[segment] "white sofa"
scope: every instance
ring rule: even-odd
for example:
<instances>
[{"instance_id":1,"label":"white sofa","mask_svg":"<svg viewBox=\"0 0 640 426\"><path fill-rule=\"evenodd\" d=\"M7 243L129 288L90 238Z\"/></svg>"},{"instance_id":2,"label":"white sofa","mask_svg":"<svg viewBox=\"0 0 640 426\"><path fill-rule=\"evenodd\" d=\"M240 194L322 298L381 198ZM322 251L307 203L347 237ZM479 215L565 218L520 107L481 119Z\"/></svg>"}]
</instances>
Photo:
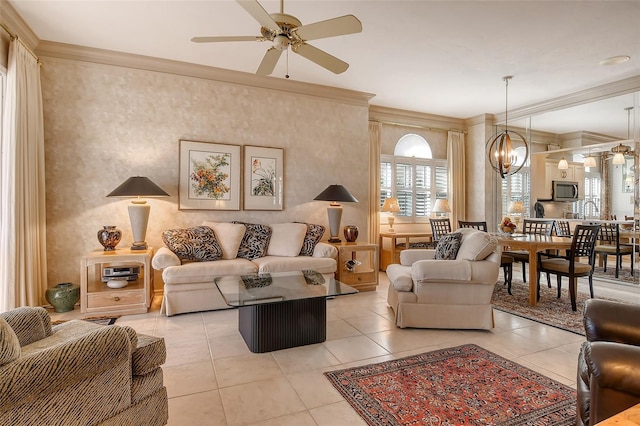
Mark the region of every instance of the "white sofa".
<instances>
[{"instance_id":1,"label":"white sofa","mask_svg":"<svg viewBox=\"0 0 640 426\"><path fill-rule=\"evenodd\" d=\"M463 227L454 233L462 234L460 246L455 258L450 260L434 260L436 250L405 250L401 252L400 259L401 263L389 265L386 271L390 282L387 303L394 311L396 325L402 328L407 327L460 329L493 329L493 313L491 302L494 287L498 278L501 257L497 249L497 241L485 232Z\"/></svg>"},{"instance_id":2,"label":"white sofa","mask_svg":"<svg viewBox=\"0 0 640 426\"><path fill-rule=\"evenodd\" d=\"M161 313L171 316L176 314L229 308L214 283L214 278L222 276L261 273L313 270L320 272L327 280L333 278L337 267L337 249L333 246L319 241L325 227L300 223L290 223L267 225L204 222L203 226L191 229L205 234L190 234L194 244L190 248L196 257L207 259L210 254L221 248L222 254L215 260L206 260L196 261L184 259L183 246L176 243L175 234L185 239L185 230L168 230L163 233L163 239L174 251L165 246L158 250L152 260L153 269L162 271L164 288ZM212 236L208 231L210 227L220 248L213 248L209 244L197 245Z\"/></svg>"}]
</instances>

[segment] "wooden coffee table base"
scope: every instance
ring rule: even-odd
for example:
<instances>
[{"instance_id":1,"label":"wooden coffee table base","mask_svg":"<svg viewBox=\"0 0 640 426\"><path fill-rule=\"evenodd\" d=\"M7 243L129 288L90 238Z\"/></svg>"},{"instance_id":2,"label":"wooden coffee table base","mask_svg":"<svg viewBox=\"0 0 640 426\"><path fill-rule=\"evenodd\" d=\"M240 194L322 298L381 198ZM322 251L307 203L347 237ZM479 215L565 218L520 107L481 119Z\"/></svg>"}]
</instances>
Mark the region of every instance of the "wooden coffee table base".
<instances>
[{"instance_id":1,"label":"wooden coffee table base","mask_svg":"<svg viewBox=\"0 0 640 426\"><path fill-rule=\"evenodd\" d=\"M300 346L324 342L326 338L326 297L316 297L311 298L244 306L239 306L239 330L249 349L255 353L261 353Z\"/></svg>"}]
</instances>

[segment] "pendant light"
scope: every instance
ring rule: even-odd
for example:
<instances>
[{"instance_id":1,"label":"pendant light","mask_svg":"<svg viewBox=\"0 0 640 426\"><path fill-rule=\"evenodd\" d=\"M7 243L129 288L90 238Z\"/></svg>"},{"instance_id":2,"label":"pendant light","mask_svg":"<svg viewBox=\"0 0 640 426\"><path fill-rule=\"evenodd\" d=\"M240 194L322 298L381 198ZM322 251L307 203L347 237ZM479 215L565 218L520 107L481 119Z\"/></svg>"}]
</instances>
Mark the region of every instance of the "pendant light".
<instances>
[{"instance_id":1,"label":"pendant light","mask_svg":"<svg viewBox=\"0 0 640 426\"><path fill-rule=\"evenodd\" d=\"M512 76L506 76L502 78L505 83L505 130L497 133L486 142L486 152L487 158L492 168L499 173L501 178L517 173L523 167L527 160L529 155L529 146L525 138L517 132L508 130L508 83ZM515 152L516 147L524 146L525 152L523 159L519 159Z\"/></svg>"},{"instance_id":2,"label":"pendant light","mask_svg":"<svg viewBox=\"0 0 640 426\"><path fill-rule=\"evenodd\" d=\"M620 144L617 146L612 148L611 151L615 154L611 163L615 165L620 165L625 164L625 154L631 152L630 147ZM628 134L627 139L630 139L630 114L634 107L626 107L625 109L628 115Z\"/></svg>"},{"instance_id":3,"label":"pendant light","mask_svg":"<svg viewBox=\"0 0 640 426\"><path fill-rule=\"evenodd\" d=\"M569 167L567 160L563 157L559 162L558 165L558 169L561 170L567 170Z\"/></svg>"},{"instance_id":4,"label":"pendant light","mask_svg":"<svg viewBox=\"0 0 640 426\"><path fill-rule=\"evenodd\" d=\"M591 150L589 150L589 156L585 159L584 163L584 167L590 167L588 168L596 167L597 165L595 157L594 158L591 154Z\"/></svg>"}]
</instances>

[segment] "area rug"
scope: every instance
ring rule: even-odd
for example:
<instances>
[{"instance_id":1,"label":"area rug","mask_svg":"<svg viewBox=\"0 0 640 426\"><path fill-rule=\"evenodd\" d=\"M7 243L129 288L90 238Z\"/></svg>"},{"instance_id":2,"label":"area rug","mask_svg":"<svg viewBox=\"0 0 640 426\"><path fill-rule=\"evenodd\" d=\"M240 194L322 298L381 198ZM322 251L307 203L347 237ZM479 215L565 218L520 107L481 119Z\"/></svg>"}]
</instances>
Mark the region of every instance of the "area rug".
<instances>
[{"instance_id":1,"label":"area rug","mask_svg":"<svg viewBox=\"0 0 640 426\"><path fill-rule=\"evenodd\" d=\"M436 351L385 362L324 373L331 383L370 426L432 425L574 425L576 417L576 395L573 389L475 345L470 344Z\"/></svg>"},{"instance_id":2,"label":"area rug","mask_svg":"<svg viewBox=\"0 0 640 426\"><path fill-rule=\"evenodd\" d=\"M80 319L91 322L101 325L110 325L114 324L119 317L120 316L115 316L117 317L98 317L82 318L78 318ZM52 325L55 325L63 323L69 320L56 320L51 322Z\"/></svg>"},{"instance_id":3,"label":"area rug","mask_svg":"<svg viewBox=\"0 0 640 426\"><path fill-rule=\"evenodd\" d=\"M508 294L506 285L500 280L495 286L492 300L492 304L495 309L578 334L584 335L583 314L584 302L589 298L588 294L578 292L576 299L577 311L572 311L569 293L566 287L568 283L564 279L561 298L557 299L557 290L555 286L555 277L552 276L552 288L547 288L546 278L541 277L541 298L534 307L529 305L529 284L516 279L512 280L512 295ZM595 294L596 298L602 298Z\"/></svg>"},{"instance_id":4,"label":"area rug","mask_svg":"<svg viewBox=\"0 0 640 426\"><path fill-rule=\"evenodd\" d=\"M594 278L607 279L605 280L621 281L625 283L640 285L640 272L637 267L633 269L635 276L632 276L629 266L625 265L622 269L619 270L619 274L618 278L615 278L615 260L611 258L608 263L607 271L605 273L603 267L596 266L594 270Z\"/></svg>"}]
</instances>

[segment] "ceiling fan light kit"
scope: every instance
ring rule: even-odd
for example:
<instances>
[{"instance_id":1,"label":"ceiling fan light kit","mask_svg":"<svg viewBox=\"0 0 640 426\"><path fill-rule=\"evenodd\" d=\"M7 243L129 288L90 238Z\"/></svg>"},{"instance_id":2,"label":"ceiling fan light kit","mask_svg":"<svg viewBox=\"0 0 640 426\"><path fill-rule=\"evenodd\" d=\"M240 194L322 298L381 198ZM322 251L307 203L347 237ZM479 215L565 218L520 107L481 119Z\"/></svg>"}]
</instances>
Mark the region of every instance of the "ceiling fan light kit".
<instances>
[{"instance_id":1,"label":"ceiling fan light kit","mask_svg":"<svg viewBox=\"0 0 640 426\"><path fill-rule=\"evenodd\" d=\"M244 41L270 41L274 44L266 52L256 72L259 75L268 75L272 74L283 51L287 51L289 47L295 53L336 74L340 74L348 69L349 64L307 43L307 41L357 33L362 32L362 24L354 15L347 15L310 24L304 25L295 17L284 13L284 0L280 1L280 13L269 14L256 0L236 0L261 26L261 36L231 36L193 37L190 41L198 43Z\"/></svg>"}]
</instances>

